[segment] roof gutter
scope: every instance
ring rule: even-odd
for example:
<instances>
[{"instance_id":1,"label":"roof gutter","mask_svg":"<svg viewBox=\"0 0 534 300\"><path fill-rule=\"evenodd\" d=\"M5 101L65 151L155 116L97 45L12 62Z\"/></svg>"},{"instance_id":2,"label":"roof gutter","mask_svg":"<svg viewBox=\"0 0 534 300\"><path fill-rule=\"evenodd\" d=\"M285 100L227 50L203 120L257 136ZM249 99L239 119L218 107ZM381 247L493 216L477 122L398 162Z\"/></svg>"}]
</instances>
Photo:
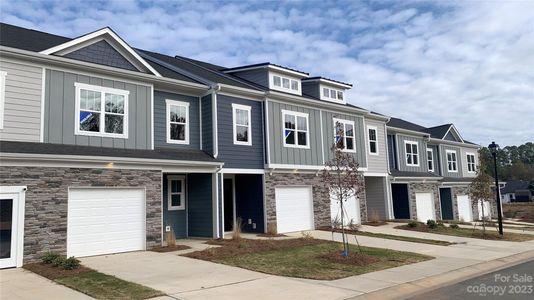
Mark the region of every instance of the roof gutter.
<instances>
[{"instance_id":1,"label":"roof gutter","mask_svg":"<svg viewBox=\"0 0 534 300\"><path fill-rule=\"evenodd\" d=\"M125 77L136 80L145 81L148 83L157 83L172 84L181 87L192 89L198 91L199 93L204 92L209 88L207 85L164 77L160 77L150 74L115 68L92 63L85 62L58 56L48 55L30 51L4 46L0 46L0 56L7 57L30 60L36 63L58 65L56 66L72 69L73 65L81 67L89 68L93 70L99 71L105 74L113 76Z\"/></svg>"},{"instance_id":2,"label":"roof gutter","mask_svg":"<svg viewBox=\"0 0 534 300\"><path fill-rule=\"evenodd\" d=\"M429 138L429 141L432 142L442 144L447 144L462 147L467 147L475 149L480 149L481 147L480 145L464 143L446 140L434 138Z\"/></svg>"},{"instance_id":3,"label":"roof gutter","mask_svg":"<svg viewBox=\"0 0 534 300\"><path fill-rule=\"evenodd\" d=\"M360 113L366 115L370 113L370 111L363 109L347 106L342 106L333 104L323 101L306 98L301 97L296 95L292 95L278 92L270 90L265 92L266 97L270 97L280 99L282 100L289 99L293 100L302 104L310 104L310 103L314 104L328 108L339 110L340 109L344 110L348 110Z\"/></svg>"},{"instance_id":4,"label":"roof gutter","mask_svg":"<svg viewBox=\"0 0 534 300\"><path fill-rule=\"evenodd\" d=\"M416 131L409 130L401 128L389 126L386 125L386 128L397 132L409 134L421 136L425 137L429 137L431 136L427 133L420 132Z\"/></svg>"}]
</instances>

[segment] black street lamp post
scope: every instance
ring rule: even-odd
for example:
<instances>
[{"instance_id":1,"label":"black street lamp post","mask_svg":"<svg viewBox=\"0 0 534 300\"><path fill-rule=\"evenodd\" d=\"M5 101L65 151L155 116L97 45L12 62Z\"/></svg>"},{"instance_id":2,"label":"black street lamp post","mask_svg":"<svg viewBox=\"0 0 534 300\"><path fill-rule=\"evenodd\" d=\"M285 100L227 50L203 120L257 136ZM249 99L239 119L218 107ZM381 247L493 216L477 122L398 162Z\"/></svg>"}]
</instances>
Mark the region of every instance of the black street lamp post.
<instances>
[{"instance_id":1,"label":"black street lamp post","mask_svg":"<svg viewBox=\"0 0 534 300\"><path fill-rule=\"evenodd\" d=\"M502 214L502 212L500 197L500 193L498 177L497 166L497 150L499 146L494 142L492 142L488 147L493 157L494 163L495 178L496 194L496 200L498 217L499 233L502 237L503 233Z\"/></svg>"}]
</instances>

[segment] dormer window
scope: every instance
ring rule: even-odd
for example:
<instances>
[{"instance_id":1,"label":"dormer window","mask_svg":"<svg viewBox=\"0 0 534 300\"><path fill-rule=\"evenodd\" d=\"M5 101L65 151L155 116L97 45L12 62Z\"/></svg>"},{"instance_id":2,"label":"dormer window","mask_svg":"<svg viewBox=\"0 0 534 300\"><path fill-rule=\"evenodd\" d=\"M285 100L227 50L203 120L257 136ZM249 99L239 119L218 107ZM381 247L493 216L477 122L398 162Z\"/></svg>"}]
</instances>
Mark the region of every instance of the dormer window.
<instances>
[{"instance_id":1,"label":"dormer window","mask_svg":"<svg viewBox=\"0 0 534 300\"><path fill-rule=\"evenodd\" d=\"M272 74L271 77L271 88L275 90L287 92L294 94L299 94L300 96L300 81L289 77L283 76L285 75Z\"/></svg>"},{"instance_id":2,"label":"dormer window","mask_svg":"<svg viewBox=\"0 0 534 300\"><path fill-rule=\"evenodd\" d=\"M337 102L342 101L344 101L344 95L343 91L327 87L322 87L323 91L322 95L323 100L332 101L332 100Z\"/></svg>"}]
</instances>

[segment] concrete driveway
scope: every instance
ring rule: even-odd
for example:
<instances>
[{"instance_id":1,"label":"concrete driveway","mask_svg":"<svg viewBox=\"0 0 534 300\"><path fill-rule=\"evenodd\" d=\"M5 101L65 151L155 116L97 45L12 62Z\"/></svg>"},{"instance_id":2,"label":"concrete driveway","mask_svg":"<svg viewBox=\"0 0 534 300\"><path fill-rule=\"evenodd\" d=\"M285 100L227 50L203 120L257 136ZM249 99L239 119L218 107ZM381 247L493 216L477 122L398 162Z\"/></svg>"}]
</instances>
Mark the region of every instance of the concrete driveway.
<instances>
[{"instance_id":1,"label":"concrete driveway","mask_svg":"<svg viewBox=\"0 0 534 300\"><path fill-rule=\"evenodd\" d=\"M19 300L48 300L52 299L63 300L83 300L94 299L88 296L61 285L55 283L45 278L21 268L17 268L15 269L10 269L0 270L0 299Z\"/></svg>"}]
</instances>

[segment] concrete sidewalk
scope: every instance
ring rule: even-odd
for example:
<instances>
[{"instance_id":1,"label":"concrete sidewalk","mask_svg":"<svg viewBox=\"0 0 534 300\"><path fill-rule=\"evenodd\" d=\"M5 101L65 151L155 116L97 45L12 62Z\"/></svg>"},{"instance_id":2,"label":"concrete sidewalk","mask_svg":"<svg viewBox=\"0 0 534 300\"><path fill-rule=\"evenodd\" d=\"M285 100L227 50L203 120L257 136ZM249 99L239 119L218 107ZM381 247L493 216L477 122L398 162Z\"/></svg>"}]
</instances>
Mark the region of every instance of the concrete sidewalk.
<instances>
[{"instance_id":1,"label":"concrete sidewalk","mask_svg":"<svg viewBox=\"0 0 534 300\"><path fill-rule=\"evenodd\" d=\"M137 252L95 257L83 258L82 263L101 272L157 289L167 294L163 299L243 299L252 295L256 300L283 299L293 300L302 299L345 299L363 295L385 289L401 288L406 284L439 276L512 255L534 255L534 252L524 254L529 250L534 250L534 242L511 242L489 241L421 233L401 230L400 235L413 234L419 237L458 242L463 243L450 246L441 246L358 236L360 245L420 253L437 257L433 260L331 281L323 281L292 278L270 275L234 267L181 257L174 253ZM389 225L378 227L365 226L364 230L393 234L398 230ZM331 233L323 231L311 231L313 237L327 240L331 240ZM292 237L301 237L301 233L293 233ZM336 234L333 239L341 240L340 234ZM207 246L203 244L194 246L198 249ZM191 243L203 243L196 240ZM354 244L356 240L349 240Z\"/></svg>"},{"instance_id":2,"label":"concrete sidewalk","mask_svg":"<svg viewBox=\"0 0 534 300\"><path fill-rule=\"evenodd\" d=\"M88 300L93 298L56 283L22 268L15 268L11 269L0 270L0 299L19 300L48 300L52 299L65 300Z\"/></svg>"}]
</instances>

